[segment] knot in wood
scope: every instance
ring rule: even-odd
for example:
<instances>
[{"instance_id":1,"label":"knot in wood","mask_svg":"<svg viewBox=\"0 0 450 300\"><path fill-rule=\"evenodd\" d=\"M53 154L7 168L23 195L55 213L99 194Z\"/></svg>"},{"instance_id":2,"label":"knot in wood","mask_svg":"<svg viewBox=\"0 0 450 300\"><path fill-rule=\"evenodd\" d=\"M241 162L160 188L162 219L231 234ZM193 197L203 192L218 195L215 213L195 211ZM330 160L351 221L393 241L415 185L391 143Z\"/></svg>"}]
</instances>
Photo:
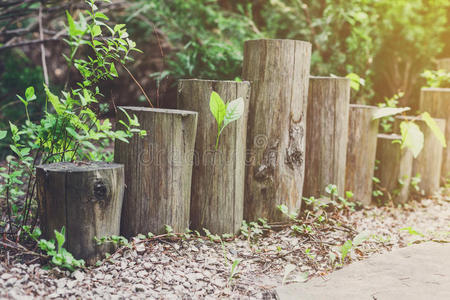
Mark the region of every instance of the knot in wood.
<instances>
[{"instance_id":1,"label":"knot in wood","mask_svg":"<svg viewBox=\"0 0 450 300\"><path fill-rule=\"evenodd\" d=\"M105 200L105 199L107 195L107 188L103 181L99 179L96 179L94 183L93 192L95 197L97 201Z\"/></svg>"},{"instance_id":2,"label":"knot in wood","mask_svg":"<svg viewBox=\"0 0 450 300\"><path fill-rule=\"evenodd\" d=\"M303 164L303 151L302 142L304 135L304 129L301 123L294 123L289 130L289 142L288 147L286 150L286 164L292 169L299 167Z\"/></svg>"}]
</instances>

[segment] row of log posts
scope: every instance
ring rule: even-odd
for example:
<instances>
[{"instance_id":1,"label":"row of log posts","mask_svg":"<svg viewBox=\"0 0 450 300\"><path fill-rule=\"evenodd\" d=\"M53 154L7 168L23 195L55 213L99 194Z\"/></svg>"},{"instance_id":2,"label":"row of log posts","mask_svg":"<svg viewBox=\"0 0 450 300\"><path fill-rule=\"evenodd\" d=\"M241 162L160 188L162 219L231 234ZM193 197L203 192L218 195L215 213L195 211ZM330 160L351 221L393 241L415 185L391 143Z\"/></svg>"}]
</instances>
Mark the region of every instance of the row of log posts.
<instances>
[{"instance_id":1,"label":"row of log posts","mask_svg":"<svg viewBox=\"0 0 450 300\"><path fill-rule=\"evenodd\" d=\"M41 221L45 237L51 237L54 230L66 225L68 238L67 247L78 258L85 258L91 263L98 259L109 248L94 244L93 237L122 234L128 237L147 232L162 233L165 225L171 225L175 231L206 228L215 233L236 233L243 219L251 221L264 216L273 222L286 219L277 209L277 205L286 205L290 213L300 210L303 195L319 197L328 183L336 184L341 195L346 190L353 191L355 199L366 205L371 204L375 157L381 161L377 174L389 191L395 190L399 179L406 180L395 199L396 203L407 200L407 180L411 177L412 155L392 142L393 136L379 136L377 148L378 120L373 120L373 113L379 108L365 105L349 105L350 91L348 79L339 78L309 77L311 50L311 43L289 40L255 40L245 42L242 78L248 82L185 80L179 82L177 105L181 110L152 109L139 107L123 107L117 117L117 126L130 115L135 114L148 134L145 138L135 136L127 143L115 141L115 164L49 165L38 168L37 176ZM217 126L208 106L211 91L217 91L226 101L242 97L245 101L245 112L242 118L224 130L218 150L214 150ZM450 120L449 89L423 89L419 108L435 117L446 118L446 140L450 141ZM423 155L414 161L414 172L424 173L421 187L430 193L437 189L436 178L431 175L440 162L428 158L440 156L430 133L424 128L426 143ZM443 156L442 175L450 173L450 153L448 147Z\"/></svg>"},{"instance_id":2,"label":"row of log posts","mask_svg":"<svg viewBox=\"0 0 450 300\"><path fill-rule=\"evenodd\" d=\"M413 121L417 124L424 135L424 145L422 150L418 156L414 159L411 176L420 175L421 180L419 184L420 190L427 196L431 196L439 191L441 169L443 154L443 147L436 136L421 118L413 117L397 116L394 125L394 132L398 134L400 131L400 123L404 121ZM445 132L445 120L434 118L438 126L442 132Z\"/></svg>"},{"instance_id":3,"label":"row of log posts","mask_svg":"<svg viewBox=\"0 0 450 300\"><path fill-rule=\"evenodd\" d=\"M420 105L420 111L424 112L428 112L432 117L437 118L441 118L446 120L445 137L447 144L450 144L450 88L424 88L421 90ZM442 162L441 175L442 182L445 182L446 178L450 178L450 147L449 145L444 149Z\"/></svg>"},{"instance_id":4,"label":"row of log posts","mask_svg":"<svg viewBox=\"0 0 450 300\"><path fill-rule=\"evenodd\" d=\"M307 118L306 137L305 179L304 184L303 195L310 197L319 197L323 194L325 187L329 184L336 184L338 191L341 196L344 194L345 185L346 155L348 132L348 120L350 97L350 83L349 79L343 78L321 77L310 77L309 86L308 109Z\"/></svg>"}]
</instances>

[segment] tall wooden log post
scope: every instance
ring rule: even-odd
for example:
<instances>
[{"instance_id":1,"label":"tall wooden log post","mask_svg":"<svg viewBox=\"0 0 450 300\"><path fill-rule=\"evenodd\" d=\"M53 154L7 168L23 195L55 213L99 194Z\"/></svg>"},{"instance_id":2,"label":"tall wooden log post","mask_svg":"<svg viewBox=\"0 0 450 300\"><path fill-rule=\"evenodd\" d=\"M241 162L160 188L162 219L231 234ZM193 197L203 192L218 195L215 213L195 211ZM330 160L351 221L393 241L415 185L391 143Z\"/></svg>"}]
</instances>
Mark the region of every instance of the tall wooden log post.
<instances>
[{"instance_id":1,"label":"tall wooden log post","mask_svg":"<svg viewBox=\"0 0 450 300\"><path fill-rule=\"evenodd\" d=\"M250 84L245 82L198 80L180 80L178 87L177 107L181 109L193 110L198 112L198 125L195 146L196 159L194 165L191 192L191 205L190 212L191 228L198 230L205 228L215 234L237 233L243 221L245 165L248 108L250 93ZM242 97L245 103L244 114L239 120L231 123L225 128L220 137L219 148L215 150L217 131L217 123L209 108L210 95L214 90L227 102Z\"/></svg>"},{"instance_id":2,"label":"tall wooden log post","mask_svg":"<svg viewBox=\"0 0 450 300\"><path fill-rule=\"evenodd\" d=\"M438 59L437 62L437 69L440 70L444 70L448 72L450 72L450 58L444 58L442 59Z\"/></svg>"},{"instance_id":3,"label":"tall wooden log post","mask_svg":"<svg viewBox=\"0 0 450 300\"><path fill-rule=\"evenodd\" d=\"M306 120L311 48L311 44L306 42L290 40L251 40L244 43L243 79L251 82L251 93L247 137L247 160L245 188L244 220L254 220L260 217L265 217L272 221L286 219L278 210L277 205L285 204L291 213L299 210L301 206L304 177L305 158Z\"/></svg>"},{"instance_id":4,"label":"tall wooden log post","mask_svg":"<svg viewBox=\"0 0 450 300\"><path fill-rule=\"evenodd\" d=\"M420 112L427 112L434 118L441 118L446 120L445 134L447 146L443 152L443 158L441 171L441 175L442 183L445 183L446 179L450 179L450 110L450 88L422 88L421 92L420 103Z\"/></svg>"},{"instance_id":5,"label":"tall wooden log post","mask_svg":"<svg viewBox=\"0 0 450 300\"><path fill-rule=\"evenodd\" d=\"M340 195L344 195L345 183L346 154L347 148L349 103L350 103L350 80L345 78L321 77L310 77L309 88L307 121L306 132L306 142L305 177L303 195L307 197L313 196L318 197L324 194L325 187L329 184L336 184Z\"/></svg>"},{"instance_id":6,"label":"tall wooden log post","mask_svg":"<svg viewBox=\"0 0 450 300\"><path fill-rule=\"evenodd\" d=\"M60 231L64 225L66 232L66 240L64 247L68 250L78 259L83 259L89 264L93 264L107 252L112 252L111 244L97 245L94 238L120 234L120 221L124 189L124 165L93 162L89 163L56 163L38 166L36 170L37 184L37 194L39 205L40 222L43 234L46 239L55 239L54 230Z\"/></svg>"},{"instance_id":7,"label":"tall wooden log post","mask_svg":"<svg viewBox=\"0 0 450 300\"><path fill-rule=\"evenodd\" d=\"M401 140L401 136L394 134L390 135L384 134L379 134L378 136L376 158L379 162L375 175L380 181L380 185L382 188L384 202L392 201L396 204L402 204L407 202L409 197L409 191L412 171L413 157L412 153L409 149L405 148L402 149L400 143L395 143L394 140Z\"/></svg>"},{"instance_id":8,"label":"tall wooden log post","mask_svg":"<svg viewBox=\"0 0 450 300\"><path fill-rule=\"evenodd\" d=\"M439 191L441 174L441 170L443 154L443 147L436 136L423 120L415 117L399 116L395 118L394 129L394 133L400 134L400 123L404 121L413 121L417 124L424 135L424 145L422 150L418 156L413 161L412 176L420 175L421 180L419 184L420 191L423 191L426 196L430 196ZM442 132L445 132L445 120L434 118L438 126Z\"/></svg>"},{"instance_id":9,"label":"tall wooden log post","mask_svg":"<svg viewBox=\"0 0 450 300\"><path fill-rule=\"evenodd\" d=\"M163 233L166 225L170 225L176 232L183 232L189 225L190 191L195 139L197 124L197 113L189 111L135 107L121 107L130 115L136 115L140 123L140 128L146 130L148 134L144 137L133 136L128 143L116 141L115 148L115 161L125 164L125 178L126 188L122 213L121 232L126 237L134 236L140 233ZM118 115L118 121L127 119L125 114L121 111Z\"/></svg>"},{"instance_id":10,"label":"tall wooden log post","mask_svg":"<svg viewBox=\"0 0 450 300\"><path fill-rule=\"evenodd\" d=\"M373 120L373 114L378 108L374 106L351 104L349 112L348 145L347 148L346 169L345 190L352 191L354 195L353 200L361 202L364 205L370 205L372 197L372 180L374 172L376 152L378 128L379 120Z\"/></svg>"}]
</instances>

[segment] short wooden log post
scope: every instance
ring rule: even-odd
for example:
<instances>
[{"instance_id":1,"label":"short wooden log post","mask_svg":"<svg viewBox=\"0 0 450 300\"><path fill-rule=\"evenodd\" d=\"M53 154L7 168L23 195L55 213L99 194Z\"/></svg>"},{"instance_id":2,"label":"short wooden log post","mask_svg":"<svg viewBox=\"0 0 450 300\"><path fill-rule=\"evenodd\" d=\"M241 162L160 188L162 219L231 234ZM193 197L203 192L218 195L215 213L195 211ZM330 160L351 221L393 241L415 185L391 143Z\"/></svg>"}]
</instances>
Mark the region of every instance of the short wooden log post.
<instances>
[{"instance_id":1,"label":"short wooden log post","mask_svg":"<svg viewBox=\"0 0 450 300\"><path fill-rule=\"evenodd\" d=\"M248 107L250 92L250 84L246 82L199 80L180 80L178 88L177 108L198 111L198 125L195 146L196 159L194 165L191 192L191 200L190 217L192 229L201 230L205 228L215 234L234 233L238 232L243 219L245 166ZM224 101L229 101L242 97L245 103L244 114L239 120L231 123L225 128L220 137L219 148L215 150L217 131L217 123L209 108L210 95L213 91L217 92Z\"/></svg>"},{"instance_id":2,"label":"short wooden log post","mask_svg":"<svg viewBox=\"0 0 450 300\"><path fill-rule=\"evenodd\" d=\"M189 225L190 192L194 146L197 124L197 113L189 111L135 107L121 107L130 115L136 115L140 123L140 128L147 131L147 135L143 137L133 136L128 143L116 141L115 146L115 161L125 164L125 179L126 187L122 213L121 232L123 236L130 237L142 233L163 233L166 225L170 225L176 232L183 232ZM122 120L127 121L124 112L119 112L118 121Z\"/></svg>"},{"instance_id":3,"label":"short wooden log post","mask_svg":"<svg viewBox=\"0 0 450 300\"><path fill-rule=\"evenodd\" d=\"M409 191L412 171L413 157L412 153L409 149L405 148L402 149L400 143L393 141L397 140L401 140L401 136L394 134L379 134L378 136L376 158L379 162L374 176L380 180L380 184L382 188L383 196L385 202L391 201L395 204L402 204L407 202L409 197Z\"/></svg>"},{"instance_id":4,"label":"short wooden log post","mask_svg":"<svg viewBox=\"0 0 450 300\"><path fill-rule=\"evenodd\" d=\"M441 118L446 120L446 127L445 132L446 142L448 146L444 149L443 154L442 164L441 171L441 182L445 184L446 178L450 179L450 110L450 88L422 88L421 92L420 105L420 112L427 112L434 118Z\"/></svg>"},{"instance_id":5,"label":"short wooden log post","mask_svg":"<svg viewBox=\"0 0 450 300\"><path fill-rule=\"evenodd\" d=\"M420 175L421 180L419 184L419 188L426 196L430 196L439 191L440 183L440 178L443 153L443 148L437 137L435 135L425 122L419 118L404 116L399 116L395 118L394 129L394 133L400 134L400 123L404 121L413 121L417 124L424 135L424 145L422 150L418 156L413 160L412 176ZM445 132L445 120L443 119L433 118L442 132Z\"/></svg>"},{"instance_id":6,"label":"short wooden log post","mask_svg":"<svg viewBox=\"0 0 450 300\"><path fill-rule=\"evenodd\" d=\"M60 231L64 225L66 232L66 242L63 246L78 259L82 258L89 264L93 264L107 252L112 252L111 244L97 245L94 238L120 234L120 219L123 200L124 186L124 167L120 164L111 164L95 162L87 163L56 163L38 166L36 170L37 186L37 194L39 205L40 222L43 234L46 239L55 239L54 230Z\"/></svg>"},{"instance_id":7,"label":"short wooden log post","mask_svg":"<svg viewBox=\"0 0 450 300\"><path fill-rule=\"evenodd\" d=\"M325 187L329 184L336 184L340 195L344 195L345 183L346 153L347 149L348 123L348 118L350 98L350 80L345 78L323 77L310 77L309 88L306 143L305 176L303 195L307 197L318 197L324 194Z\"/></svg>"},{"instance_id":8,"label":"short wooden log post","mask_svg":"<svg viewBox=\"0 0 450 300\"><path fill-rule=\"evenodd\" d=\"M437 60L437 69L440 70L444 70L448 72L450 72L450 58L442 58Z\"/></svg>"},{"instance_id":9,"label":"short wooden log post","mask_svg":"<svg viewBox=\"0 0 450 300\"><path fill-rule=\"evenodd\" d=\"M378 108L374 106L351 104L349 112L349 120L346 167L345 191L352 191L354 195L353 200L361 202L364 205L370 205L372 197L372 180L374 172L376 152L378 128L379 120L373 120L373 114Z\"/></svg>"},{"instance_id":10,"label":"short wooden log post","mask_svg":"<svg viewBox=\"0 0 450 300\"><path fill-rule=\"evenodd\" d=\"M301 207L304 178L307 100L308 91L311 49L311 44L306 42L290 40L251 40L244 43L243 79L251 82L251 93L247 137L247 159L245 191L244 220L254 220L260 217L265 217L272 221L286 219L277 209L277 205L283 204L287 206L290 212L298 211Z\"/></svg>"}]
</instances>

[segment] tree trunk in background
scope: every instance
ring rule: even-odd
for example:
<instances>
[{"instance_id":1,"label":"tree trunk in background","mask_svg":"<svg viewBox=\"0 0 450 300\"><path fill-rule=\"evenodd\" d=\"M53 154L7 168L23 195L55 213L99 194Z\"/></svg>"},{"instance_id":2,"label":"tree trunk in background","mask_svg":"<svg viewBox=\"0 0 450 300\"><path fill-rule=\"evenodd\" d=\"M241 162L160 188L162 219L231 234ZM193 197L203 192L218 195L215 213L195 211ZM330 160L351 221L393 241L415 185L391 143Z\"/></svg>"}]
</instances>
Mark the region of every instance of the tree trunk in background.
<instances>
[{"instance_id":1,"label":"tree trunk in background","mask_svg":"<svg viewBox=\"0 0 450 300\"><path fill-rule=\"evenodd\" d=\"M395 121L394 128L394 133L400 134L400 123L403 121L414 121L420 128L424 135L424 146L421 152L413 161L412 177L420 174L421 181L418 186L425 196L431 196L439 191L441 170L443 153L443 147L435 135L423 120L412 117L397 116ZM434 118L438 126L442 132L445 132L445 120Z\"/></svg>"},{"instance_id":2,"label":"tree trunk in background","mask_svg":"<svg viewBox=\"0 0 450 300\"><path fill-rule=\"evenodd\" d=\"M120 218L123 200L124 186L124 165L95 162L86 163L56 163L38 166L36 170L37 182L37 195L40 205L40 222L44 239L55 239L54 230L61 231L62 227L66 227L66 242L63 246L78 259L83 258L88 264L92 264L103 258L103 254L107 252L111 253L113 249L111 244L97 245L93 238L120 234Z\"/></svg>"},{"instance_id":3,"label":"tree trunk in background","mask_svg":"<svg viewBox=\"0 0 450 300\"><path fill-rule=\"evenodd\" d=\"M189 111L154 109L139 107L122 107L130 116L136 115L140 123L140 128L147 131L146 137L134 136L127 143L117 140L115 144L115 161L125 164L125 178L126 188L122 213L121 230L122 235L129 237L134 236L140 233L146 234L150 232L159 234L164 232L164 225L170 225L176 232L183 232L189 225L189 214L192 165L197 122L197 113ZM118 121L122 120L126 122L127 118L123 112L119 110ZM121 127L119 122L116 127Z\"/></svg>"},{"instance_id":4,"label":"tree trunk in background","mask_svg":"<svg viewBox=\"0 0 450 300\"><path fill-rule=\"evenodd\" d=\"M345 183L346 153L347 149L348 125L348 120L350 96L350 80L345 78L321 77L310 77L306 134L305 179L303 193L304 197L318 197L323 195L325 187L329 184L336 184L340 195L344 195Z\"/></svg>"},{"instance_id":5,"label":"tree trunk in background","mask_svg":"<svg viewBox=\"0 0 450 300\"><path fill-rule=\"evenodd\" d=\"M395 204L402 204L407 202L409 197L409 191L412 171L413 157L412 152L407 148L401 149L401 144L392 142L396 140L401 140L401 136L394 134L390 135L384 134L379 134L377 144L376 158L379 162L375 175L380 180L380 184L382 188L383 196L385 203L392 201Z\"/></svg>"},{"instance_id":6,"label":"tree trunk in background","mask_svg":"<svg viewBox=\"0 0 450 300\"><path fill-rule=\"evenodd\" d=\"M443 159L442 163L441 174L442 182L445 184L446 178L450 178L450 146L448 146L450 143L450 88L422 88L421 92L420 103L420 112L428 112L432 117L437 118L441 118L446 120L446 125L445 134L447 146L443 152Z\"/></svg>"},{"instance_id":7,"label":"tree trunk in background","mask_svg":"<svg viewBox=\"0 0 450 300\"><path fill-rule=\"evenodd\" d=\"M306 42L290 40L251 40L244 43L243 79L251 82L252 87L247 137L247 160L245 190L244 219L251 221L261 217L265 217L272 221L285 219L276 206L282 204L286 205L291 213L301 208L304 171L307 100L311 50L311 44Z\"/></svg>"},{"instance_id":8,"label":"tree trunk in background","mask_svg":"<svg viewBox=\"0 0 450 300\"><path fill-rule=\"evenodd\" d=\"M178 96L177 105L179 109L198 111L198 125L195 146L195 160L192 179L190 212L191 228L198 230L205 228L216 234L230 233L234 234L239 231L243 218L246 143L247 129L248 108L250 93L250 84L245 82L198 80L180 80L178 87ZM221 133L218 150L215 150L217 131L217 123L210 110L209 103L212 91L217 92L222 98L226 102L242 97L245 103L244 115L238 120L229 124Z\"/></svg>"},{"instance_id":9,"label":"tree trunk in background","mask_svg":"<svg viewBox=\"0 0 450 300\"><path fill-rule=\"evenodd\" d=\"M345 190L353 192L355 201L359 201L364 205L370 205L372 196L372 180L374 172L378 129L379 120L373 120L373 113L379 108L371 106L351 104L349 112L348 144L347 148L346 169Z\"/></svg>"}]
</instances>

